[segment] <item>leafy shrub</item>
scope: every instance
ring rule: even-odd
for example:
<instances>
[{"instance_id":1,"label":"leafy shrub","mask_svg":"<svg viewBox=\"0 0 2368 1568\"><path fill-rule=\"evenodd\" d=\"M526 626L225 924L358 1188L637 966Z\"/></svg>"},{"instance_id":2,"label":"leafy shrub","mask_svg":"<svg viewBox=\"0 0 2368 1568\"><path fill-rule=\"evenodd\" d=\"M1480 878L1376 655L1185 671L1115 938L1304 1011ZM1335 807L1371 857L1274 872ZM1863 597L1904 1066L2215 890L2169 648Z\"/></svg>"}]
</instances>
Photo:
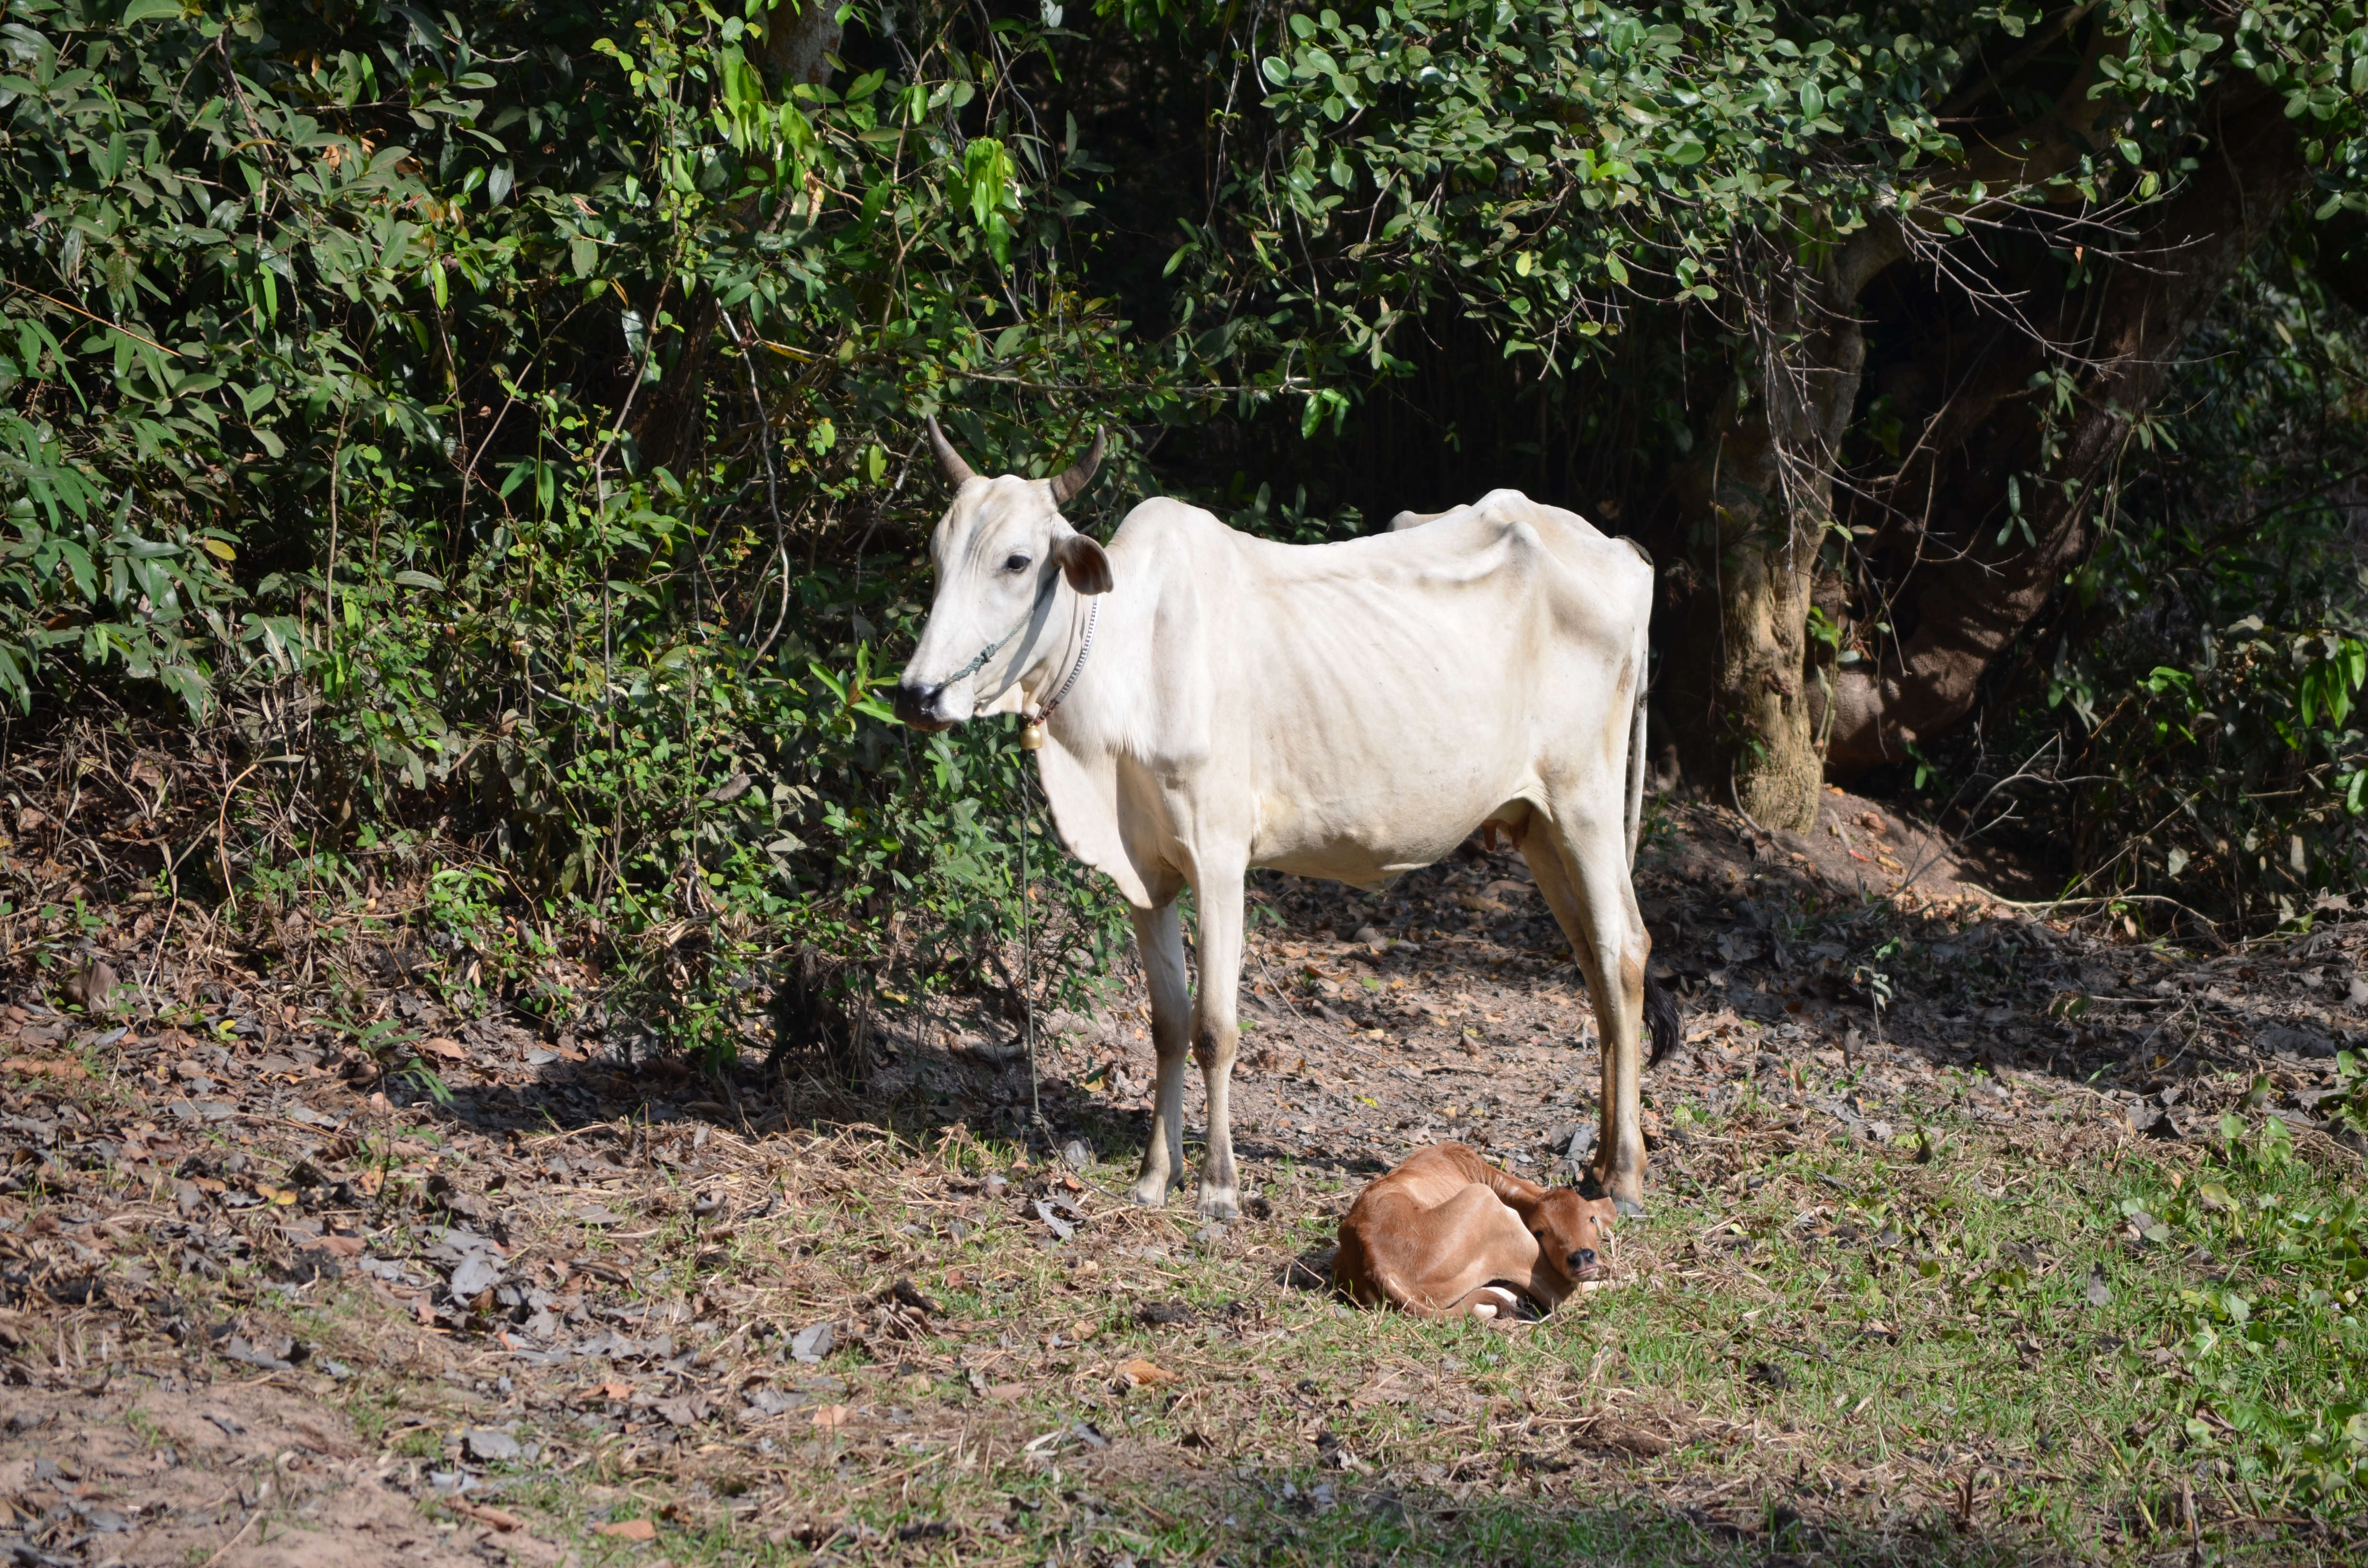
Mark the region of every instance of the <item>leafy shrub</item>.
<instances>
[{"instance_id":1,"label":"leafy shrub","mask_svg":"<svg viewBox=\"0 0 2368 1568\"><path fill-rule=\"evenodd\" d=\"M1032 119L1026 61L1058 35L951 12L927 18L894 81L881 68L780 92L760 71L764 34L796 10L635 4L416 10L12 0L0 172L9 291L0 313L0 487L16 537L0 563L0 689L18 699L108 679L162 684L195 716L229 708L240 759L297 756L224 805L233 881L330 886L396 822L431 823L493 853L501 880L456 865L430 881L429 925L488 958L497 899L598 932L622 1013L682 1041L728 1044L763 968L800 947L845 961L860 985L888 954L928 966L1017 926L1016 837L1026 798L1008 739L989 727L925 744L894 729L876 692L916 614L911 537L935 504L913 467L916 414L939 408L980 464L1043 472L1089 425L1174 402L1104 301L1077 294L1065 219L1094 161ZM1098 940L1107 913L1064 858L1039 850L1033 878ZM926 950L893 917L928 913Z\"/></svg>"},{"instance_id":2,"label":"leafy shrub","mask_svg":"<svg viewBox=\"0 0 2368 1568\"><path fill-rule=\"evenodd\" d=\"M2368 1289L2368 1216L2356 1197L2296 1160L2284 1122L2272 1116L2253 1132L2234 1116L2222 1120L2217 1165L2160 1201L2161 1242L2184 1241L2246 1268L2222 1281L2180 1288L2169 1315L2181 1330L2177 1353L2198 1392L2196 1410L2178 1435L2190 1449L2226 1464L2229 1477L2253 1494L2293 1492L2313 1502L2356 1507L2368 1478L2368 1327L2362 1297ZM2312 1369L2304 1379L2289 1375L2299 1365ZM2331 1381L2325 1375L2330 1361L2341 1369Z\"/></svg>"},{"instance_id":3,"label":"leafy shrub","mask_svg":"<svg viewBox=\"0 0 2368 1568\"><path fill-rule=\"evenodd\" d=\"M2125 460L2100 507L2109 523L2094 554L2070 580L2055 623L2029 640L2021 666L2002 673L1998 730L1950 746L1950 764L1968 775L2023 774L2022 808L2072 859L2070 893L2110 903L2135 921L2180 913L2249 929L2307 924L2322 903L2368 883L2368 578L2362 577L2362 477L2368 465L2368 332L2303 268L2274 255L2257 259L2198 338L2175 413L2136 425Z\"/></svg>"}]
</instances>

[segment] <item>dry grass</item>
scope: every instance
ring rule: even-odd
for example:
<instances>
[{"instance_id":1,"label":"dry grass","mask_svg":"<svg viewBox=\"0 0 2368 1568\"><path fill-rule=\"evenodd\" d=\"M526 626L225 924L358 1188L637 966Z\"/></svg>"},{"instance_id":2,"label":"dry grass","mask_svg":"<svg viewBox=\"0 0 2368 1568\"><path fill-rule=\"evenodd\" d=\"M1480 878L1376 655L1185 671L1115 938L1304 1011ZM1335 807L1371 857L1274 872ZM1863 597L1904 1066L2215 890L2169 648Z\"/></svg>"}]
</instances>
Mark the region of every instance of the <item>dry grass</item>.
<instances>
[{"instance_id":1,"label":"dry grass","mask_svg":"<svg viewBox=\"0 0 2368 1568\"><path fill-rule=\"evenodd\" d=\"M18 1006L0 1098L13 1164L0 1203L9 1394L40 1419L0 1435L0 1482L28 1550L85 1563L224 1549L218 1568L269 1560L384 1508L336 1504L359 1489L417 1501L414 1544L344 1529L355 1563L439 1553L643 1562L1747 1562L2343 1561L2360 1543L2356 1508L2244 1459L2188 1349L2193 1292L2297 1276L2273 1255L2135 1234L2123 1205L2162 1215L2219 1169L2211 1126L2321 1081L2311 1059L2245 1051L2247 1031L2303 1027L2322 982L2283 977L2350 963L2358 933L2197 964L2064 931L1773 885L1771 870L1647 878L1675 962L1696 956L1688 1052L1653 1077L1656 1208L1621 1238L1615 1284L1509 1332L1349 1310L1312 1274L1365 1169L1450 1132L1540 1169L1587 1095L1592 1052L1571 1044L1567 971L1511 944L1522 893L1505 861L1471 860L1416 884L1402 911L1277 885L1254 972L1262 1040L1240 1092L1254 1212L1227 1228L1126 1206L1144 1065L1131 993L1053 1040L1044 1059L1053 1139L1021 1141L1024 1071L960 1042L988 1026L955 1009L912 1020L866 1093L622 1066L595 1042L461 1011L437 978L372 971L402 926L355 919L307 956L180 943L162 965L188 983L144 994L121 1021ZM2244 1374L2267 1398L2332 1403L2363 1364L2358 1326L2259 1348ZM327 1425L272 1450L119 1437L266 1397L311 1403ZM2237 1197L2324 1208L2358 1184L2358 1161L2294 1112L2301 1158ZM353 1052L356 1000L421 1041L449 1103ZM1895 1004L1880 1038L1850 972L1894 942ZM81 1454L77 1515L35 1464ZM2144 1009L2157 975L2179 979L2176 1029ZM1418 945L1377 950L1355 932L1396 922ZM137 1500L120 1532L88 1527L109 1497ZM1725 929L1710 887L1754 899ZM802 1360L800 1334L828 1324L829 1353ZM2117 1009L2145 1014L2146 1037L2099 1023ZM1469 908L1468 928L1440 931L1436 906ZM59 996L27 969L25 1001Z\"/></svg>"}]
</instances>

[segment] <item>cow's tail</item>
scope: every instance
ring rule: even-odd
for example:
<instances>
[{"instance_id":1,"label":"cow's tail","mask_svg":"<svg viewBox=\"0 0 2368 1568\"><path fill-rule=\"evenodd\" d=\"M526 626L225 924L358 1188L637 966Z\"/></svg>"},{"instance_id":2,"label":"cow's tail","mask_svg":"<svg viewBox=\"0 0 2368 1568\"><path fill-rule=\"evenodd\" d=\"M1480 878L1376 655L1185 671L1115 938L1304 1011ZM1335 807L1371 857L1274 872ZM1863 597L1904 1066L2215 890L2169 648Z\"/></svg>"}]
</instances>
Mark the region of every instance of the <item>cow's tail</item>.
<instances>
[{"instance_id":1,"label":"cow's tail","mask_svg":"<svg viewBox=\"0 0 2368 1568\"><path fill-rule=\"evenodd\" d=\"M1629 869L1633 877L1640 840L1646 752L1646 722L1648 689L1649 621L1639 629L1633 656L1636 691L1628 738L1625 820ZM1673 996L1652 976L1648 962L1644 982L1644 1012L1652 1042L1647 1062L1657 1065L1682 1039L1682 1022ZM1650 569L1650 556L1633 540L1626 540Z\"/></svg>"},{"instance_id":2,"label":"cow's tail","mask_svg":"<svg viewBox=\"0 0 2368 1568\"><path fill-rule=\"evenodd\" d=\"M1644 641L1640 636L1636 657L1636 691L1629 736L1626 785L1625 826L1628 866L1633 876L1639 844L1645 767L1647 696Z\"/></svg>"},{"instance_id":3,"label":"cow's tail","mask_svg":"<svg viewBox=\"0 0 2368 1568\"><path fill-rule=\"evenodd\" d=\"M1652 976L1648 964L1644 983L1644 1004L1645 1018L1652 1041L1647 1062L1656 1066L1682 1038L1682 1023L1674 997Z\"/></svg>"},{"instance_id":4,"label":"cow's tail","mask_svg":"<svg viewBox=\"0 0 2368 1568\"><path fill-rule=\"evenodd\" d=\"M1628 738L1625 812L1624 822L1629 869L1633 875L1640 841L1646 755L1646 723L1649 680L1649 607L1637 628L1632 655L1634 696ZM1633 540L1623 539L1650 572L1654 565L1648 553Z\"/></svg>"}]
</instances>

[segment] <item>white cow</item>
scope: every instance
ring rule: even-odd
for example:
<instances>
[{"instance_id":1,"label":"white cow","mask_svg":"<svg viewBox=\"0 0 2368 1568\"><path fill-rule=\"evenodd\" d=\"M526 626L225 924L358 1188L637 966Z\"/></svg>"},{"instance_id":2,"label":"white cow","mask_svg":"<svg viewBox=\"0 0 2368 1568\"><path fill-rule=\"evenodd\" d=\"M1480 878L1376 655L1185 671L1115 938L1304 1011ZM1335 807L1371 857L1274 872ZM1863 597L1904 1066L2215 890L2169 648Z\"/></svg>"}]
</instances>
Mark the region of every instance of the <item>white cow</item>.
<instances>
[{"instance_id":1,"label":"white cow","mask_svg":"<svg viewBox=\"0 0 2368 1568\"><path fill-rule=\"evenodd\" d=\"M929 421L931 441L956 494L931 540L939 584L928 620L897 692L900 716L932 731L988 712L1026 715L1057 832L1071 852L1111 879L1129 903L1152 994L1157 1073L1155 1117L1133 1198L1156 1208L1182 1179L1182 1074L1188 1043L1204 1073L1209 1125L1198 1206L1214 1219L1238 1210L1228 1110L1248 869L1264 866L1371 889L1448 854L1486 824L1502 827L1522 853L1585 972L1603 1041L1599 1176L1625 1212L1641 1209L1645 1162L1638 1109L1642 1027L1650 1014L1656 1059L1678 1034L1676 1009L1646 973L1649 945L1630 882L1640 794L1651 566L1633 546L1509 489L1386 534L1315 546L1283 545L1232 530L1210 513L1159 497L1133 508L1105 550L1067 524L1058 508L1089 483L1104 447L1053 480L976 476ZM1178 893L1195 889L1201 982L1196 1010L1188 986Z\"/></svg>"}]
</instances>

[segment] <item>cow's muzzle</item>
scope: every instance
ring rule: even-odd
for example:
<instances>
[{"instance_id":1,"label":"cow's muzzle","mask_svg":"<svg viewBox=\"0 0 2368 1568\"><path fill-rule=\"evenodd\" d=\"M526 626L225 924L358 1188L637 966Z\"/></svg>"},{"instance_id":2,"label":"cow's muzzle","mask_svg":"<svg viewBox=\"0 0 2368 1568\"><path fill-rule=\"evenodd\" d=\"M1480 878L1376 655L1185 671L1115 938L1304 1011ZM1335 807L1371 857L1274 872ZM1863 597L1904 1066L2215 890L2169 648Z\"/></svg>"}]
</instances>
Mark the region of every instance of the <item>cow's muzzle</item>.
<instances>
[{"instance_id":1,"label":"cow's muzzle","mask_svg":"<svg viewBox=\"0 0 2368 1568\"><path fill-rule=\"evenodd\" d=\"M917 730L932 733L952 728L955 722L938 716L937 704L945 688L945 684L919 685L907 681L899 683L894 701L894 710L901 721Z\"/></svg>"}]
</instances>

